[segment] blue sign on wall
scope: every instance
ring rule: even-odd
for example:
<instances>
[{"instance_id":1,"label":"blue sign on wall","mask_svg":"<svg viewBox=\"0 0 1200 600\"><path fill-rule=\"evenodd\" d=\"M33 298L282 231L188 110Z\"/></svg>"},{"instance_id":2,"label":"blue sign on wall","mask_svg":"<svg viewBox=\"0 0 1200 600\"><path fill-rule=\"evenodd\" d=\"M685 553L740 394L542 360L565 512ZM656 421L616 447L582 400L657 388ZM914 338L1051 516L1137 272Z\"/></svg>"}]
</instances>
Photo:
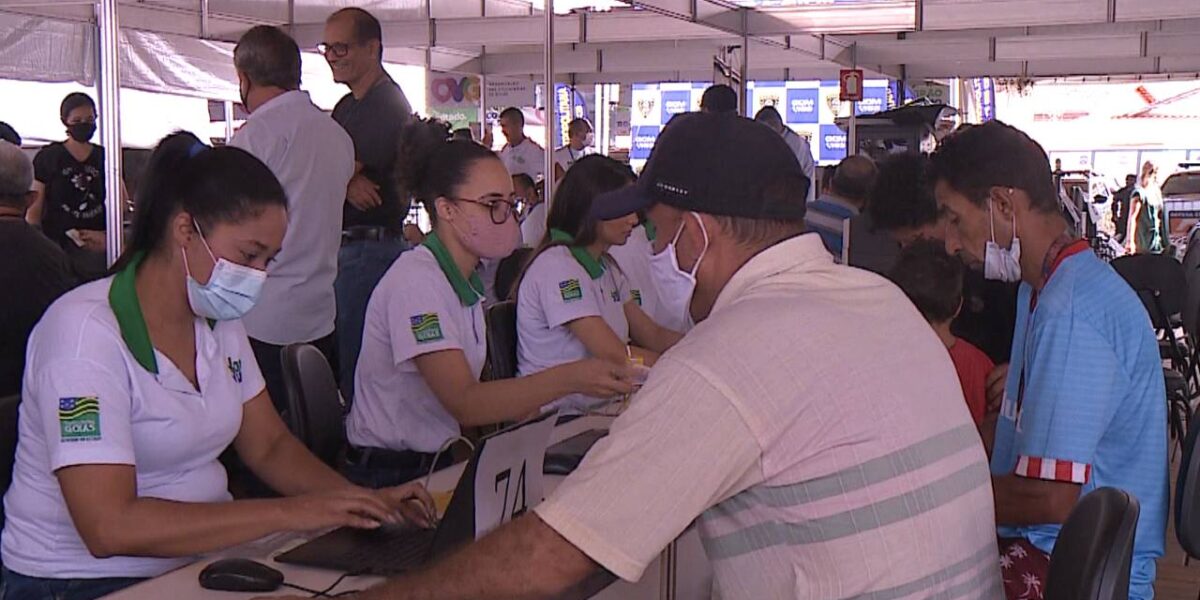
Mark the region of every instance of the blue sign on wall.
<instances>
[{"instance_id":1,"label":"blue sign on wall","mask_svg":"<svg viewBox=\"0 0 1200 600\"><path fill-rule=\"evenodd\" d=\"M887 98L888 88L884 87L864 87L864 99L857 103L857 115L873 114L886 110L888 106Z\"/></svg>"},{"instance_id":2,"label":"blue sign on wall","mask_svg":"<svg viewBox=\"0 0 1200 600\"><path fill-rule=\"evenodd\" d=\"M649 158L650 154L660 130L660 126L651 126L643 125L633 127L632 146L630 152L630 159L635 159L644 160Z\"/></svg>"},{"instance_id":3,"label":"blue sign on wall","mask_svg":"<svg viewBox=\"0 0 1200 600\"><path fill-rule=\"evenodd\" d=\"M819 153L819 160L824 161L839 161L846 157L847 139L848 135L835 125L820 125Z\"/></svg>"},{"instance_id":4,"label":"blue sign on wall","mask_svg":"<svg viewBox=\"0 0 1200 600\"><path fill-rule=\"evenodd\" d=\"M787 123L802 124L814 124L819 122L819 101L820 89L788 89L787 94L786 119Z\"/></svg>"},{"instance_id":5,"label":"blue sign on wall","mask_svg":"<svg viewBox=\"0 0 1200 600\"><path fill-rule=\"evenodd\" d=\"M662 115L662 123L666 123L676 114L687 112L691 110L691 97L692 95L690 91L664 91L661 93Z\"/></svg>"}]
</instances>

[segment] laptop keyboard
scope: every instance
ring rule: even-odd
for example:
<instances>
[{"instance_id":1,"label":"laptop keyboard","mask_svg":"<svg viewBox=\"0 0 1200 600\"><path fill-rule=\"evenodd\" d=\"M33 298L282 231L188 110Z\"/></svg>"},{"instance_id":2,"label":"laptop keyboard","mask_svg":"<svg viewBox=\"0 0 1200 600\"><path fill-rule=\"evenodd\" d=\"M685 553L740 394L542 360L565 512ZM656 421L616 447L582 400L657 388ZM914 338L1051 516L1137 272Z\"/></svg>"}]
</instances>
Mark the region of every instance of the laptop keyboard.
<instances>
[{"instance_id":1,"label":"laptop keyboard","mask_svg":"<svg viewBox=\"0 0 1200 600\"><path fill-rule=\"evenodd\" d=\"M436 530L415 529L384 526L375 530L363 530L343 528L329 532L275 558L279 562L331 569L353 574L390 575L406 572L421 566L429 558Z\"/></svg>"}]
</instances>

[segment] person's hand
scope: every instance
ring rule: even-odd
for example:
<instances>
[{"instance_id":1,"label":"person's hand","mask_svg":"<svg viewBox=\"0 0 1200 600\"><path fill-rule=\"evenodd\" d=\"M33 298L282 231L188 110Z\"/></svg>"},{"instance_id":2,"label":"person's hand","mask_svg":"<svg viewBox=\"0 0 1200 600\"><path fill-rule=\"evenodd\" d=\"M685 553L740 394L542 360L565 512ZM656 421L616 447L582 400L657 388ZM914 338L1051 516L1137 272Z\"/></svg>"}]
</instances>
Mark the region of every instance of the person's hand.
<instances>
[{"instance_id":1,"label":"person's hand","mask_svg":"<svg viewBox=\"0 0 1200 600\"><path fill-rule=\"evenodd\" d=\"M634 382L637 376L632 367L617 365L605 360L592 358L578 361L568 365L568 375L570 386L575 392L599 398L606 398L631 394L634 390Z\"/></svg>"},{"instance_id":2,"label":"person's hand","mask_svg":"<svg viewBox=\"0 0 1200 600\"><path fill-rule=\"evenodd\" d=\"M986 414L999 413L1004 397L1006 382L1010 364L1006 363L1001 365L996 366L988 376L986 382L986 393L987 403Z\"/></svg>"},{"instance_id":3,"label":"person's hand","mask_svg":"<svg viewBox=\"0 0 1200 600\"><path fill-rule=\"evenodd\" d=\"M420 483L410 482L403 485L376 490L376 492L385 503L403 516L406 522L426 528L431 528L437 525L437 510L433 498Z\"/></svg>"},{"instance_id":4,"label":"person's hand","mask_svg":"<svg viewBox=\"0 0 1200 600\"><path fill-rule=\"evenodd\" d=\"M382 205L382 199L379 193L379 186L360 173L353 176L348 185L347 190L347 198L351 205L363 212Z\"/></svg>"},{"instance_id":5,"label":"person's hand","mask_svg":"<svg viewBox=\"0 0 1200 600\"><path fill-rule=\"evenodd\" d=\"M88 251L101 253L106 251L106 232L102 230L77 230L79 237L83 244L82 248Z\"/></svg>"},{"instance_id":6,"label":"person's hand","mask_svg":"<svg viewBox=\"0 0 1200 600\"><path fill-rule=\"evenodd\" d=\"M309 531L346 526L364 529L374 529L383 524L394 524L402 522L402 517L395 506L389 503L388 497L374 490L353 486L349 486L330 491L308 494L282 499L284 529L292 531Z\"/></svg>"}]
</instances>

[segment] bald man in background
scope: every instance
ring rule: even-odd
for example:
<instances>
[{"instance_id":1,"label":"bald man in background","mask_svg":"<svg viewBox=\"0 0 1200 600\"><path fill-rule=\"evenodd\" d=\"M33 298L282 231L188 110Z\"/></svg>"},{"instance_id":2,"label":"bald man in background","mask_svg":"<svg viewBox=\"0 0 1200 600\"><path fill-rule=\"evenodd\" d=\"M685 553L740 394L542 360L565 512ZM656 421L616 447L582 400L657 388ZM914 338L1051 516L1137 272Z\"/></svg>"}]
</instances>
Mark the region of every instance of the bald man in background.
<instances>
[{"instance_id":1,"label":"bald man in background","mask_svg":"<svg viewBox=\"0 0 1200 600\"><path fill-rule=\"evenodd\" d=\"M856 155L844 159L835 169L831 184L818 199L809 204L808 211L805 219L808 229L819 233L827 249L838 259L842 256L843 246L843 222L860 214L865 207L867 196L877 174L877 169L873 161L868 157Z\"/></svg>"}]
</instances>

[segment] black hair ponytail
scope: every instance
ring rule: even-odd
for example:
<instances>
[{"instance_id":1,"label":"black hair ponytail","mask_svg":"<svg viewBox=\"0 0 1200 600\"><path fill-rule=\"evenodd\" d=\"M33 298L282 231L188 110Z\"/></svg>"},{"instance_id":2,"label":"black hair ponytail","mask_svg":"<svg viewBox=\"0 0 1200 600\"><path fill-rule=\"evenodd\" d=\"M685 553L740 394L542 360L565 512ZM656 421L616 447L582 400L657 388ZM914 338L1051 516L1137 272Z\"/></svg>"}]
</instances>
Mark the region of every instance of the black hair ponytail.
<instances>
[{"instance_id":1,"label":"black hair ponytail","mask_svg":"<svg viewBox=\"0 0 1200 600\"><path fill-rule=\"evenodd\" d=\"M416 118L410 121L401 132L398 146L395 176L398 186L424 205L433 223L438 222L434 201L440 197L455 197L457 188L467 179L469 166L476 161L484 159L498 159L497 155L489 149L473 141L451 140L450 125L440 120Z\"/></svg>"},{"instance_id":2,"label":"black hair ponytail","mask_svg":"<svg viewBox=\"0 0 1200 600\"><path fill-rule=\"evenodd\" d=\"M257 214L267 206L287 206L286 195L280 183L265 164L243 150L231 147L212 148L202 143L194 134L176 131L163 139L151 155L136 196L133 230L122 256L114 266L114 271L124 268L136 254L154 252L165 242L171 220L178 211L183 210L193 216L202 229L209 230L217 223L233 222Z\"/></svg>"}]
</instances>

